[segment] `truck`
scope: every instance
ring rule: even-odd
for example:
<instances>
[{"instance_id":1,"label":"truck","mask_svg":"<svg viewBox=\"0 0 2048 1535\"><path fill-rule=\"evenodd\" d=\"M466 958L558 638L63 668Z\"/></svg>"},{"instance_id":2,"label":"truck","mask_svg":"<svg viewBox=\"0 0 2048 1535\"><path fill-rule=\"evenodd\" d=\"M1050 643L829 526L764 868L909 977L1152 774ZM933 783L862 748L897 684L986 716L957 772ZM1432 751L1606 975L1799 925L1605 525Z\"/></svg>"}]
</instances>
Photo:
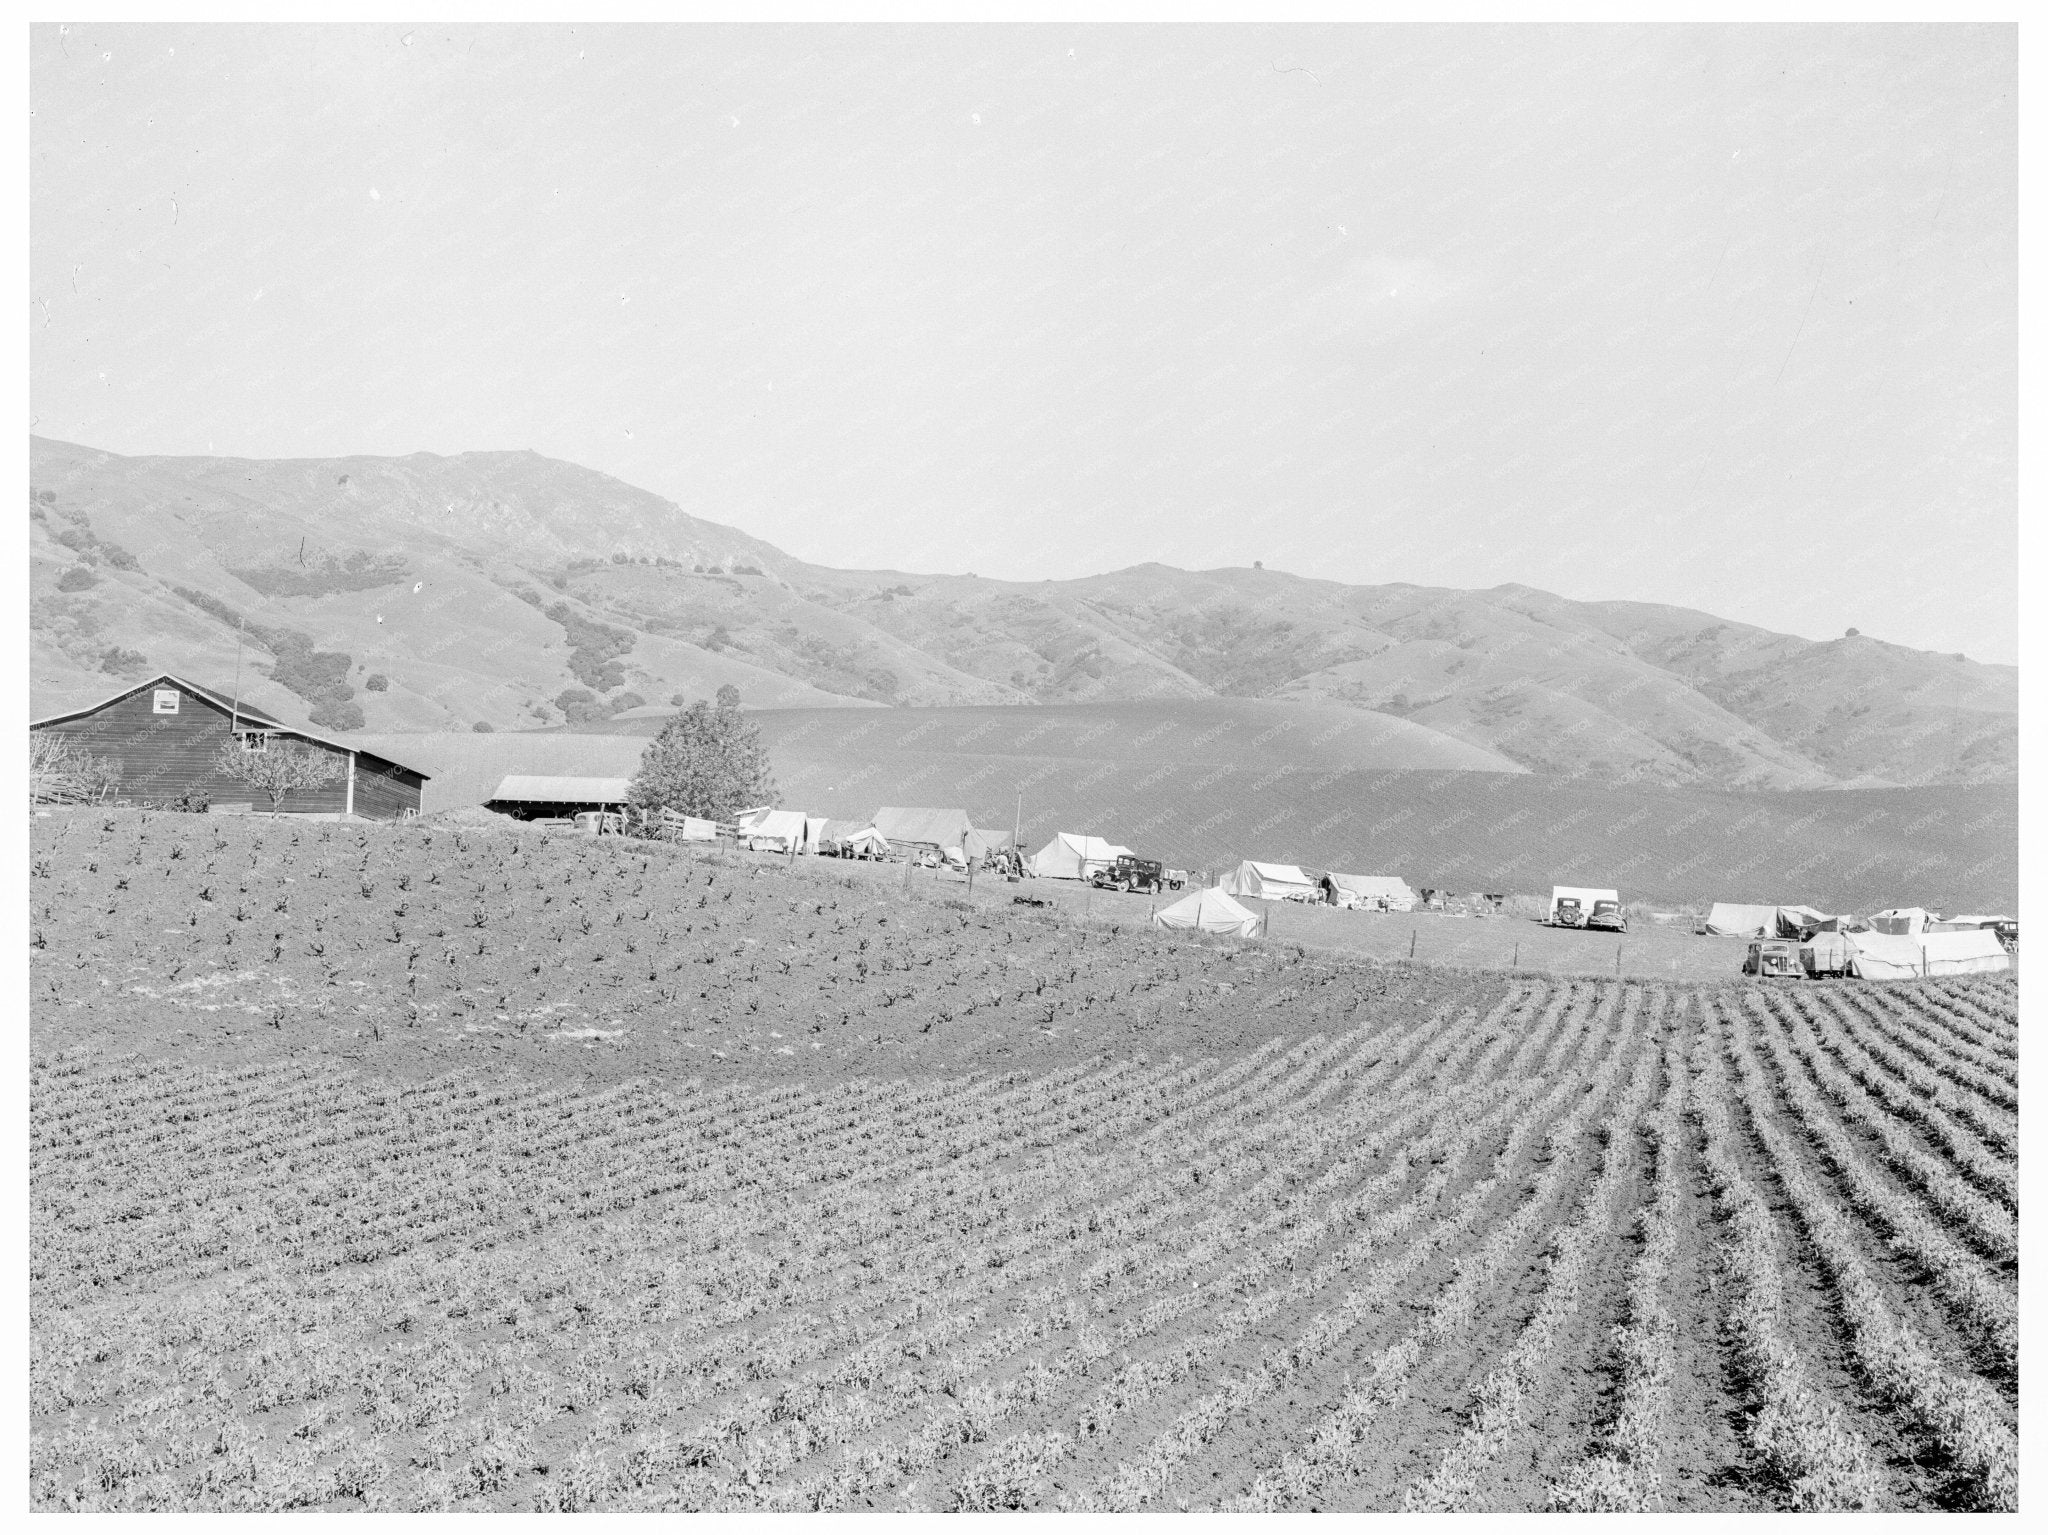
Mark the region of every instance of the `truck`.
<instances>
[{"instance_id":1,"label":"truck","mask_svg":"<svg viewBox=\"0 0 2048 1535\"><path fill-rule=\"evenodd\" d=\"M1626 915L1618 899L1597 899L1583 921L1586 929L1622 933L1626 933L1628 925Z\"/></svg>"},{"instance_id":2,"label":"truck","mask_svg":"<svg viewBox=\"0 0 2048 1535\"><path fill-rule=\"evenodd\" d=\"M1128 854L1119 854L1113 862L1095 870L1090 877L1092 886L1127 892L1156 893L1166 887L1165 869L1160 862L1141 858Z\"/></svg>"}]
</instances>

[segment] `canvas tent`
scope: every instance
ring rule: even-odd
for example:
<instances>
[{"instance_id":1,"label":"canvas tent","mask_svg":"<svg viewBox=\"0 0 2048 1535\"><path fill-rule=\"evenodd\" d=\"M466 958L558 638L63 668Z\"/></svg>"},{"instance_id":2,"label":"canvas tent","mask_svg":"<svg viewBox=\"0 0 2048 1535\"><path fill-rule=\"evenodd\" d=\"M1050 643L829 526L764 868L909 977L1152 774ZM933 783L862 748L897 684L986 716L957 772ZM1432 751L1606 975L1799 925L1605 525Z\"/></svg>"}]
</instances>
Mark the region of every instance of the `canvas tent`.
<instances>
[{"instance_id":1,"label":"canvas tent","mask_svg":"<svg viewBox=\"0 0 2048 1535\"><path fill-rule=\"evenodd\" d=\"M1355 909L1411 912L1415 904L1415 893L1400 877L1355 875L1330 872L1323 876L1321 885L1330 904Z\"/></svg>"},{"instance_id":2,"label":"canvas tent","mask_svg":"<svg viewBox=\"0 0 2048 1535\"><path fill-rule=\"evenodd\" d=\"M1876 932L1853 935L1849 941L1855 946L1850 962L1851 973L1863 979L1900 979L2010 970L2011 959L1992 931L1979 930L1970 932L1920 933L1905 935Z\"/></svg>"},{"instance_id":3,"label":"canvas tent","mask_svg":"<svg viewBox=\"0 0 2048 1535\"><path fill-rule=\"evenodd\" d=\"M1011 833L999 830L970 828L963 849L969 859L978 861L993 853L1007 849L1011 842Z\"/></svg>"},{"instance_id":4,"label":"canvas tent","mask_svg":"<svg viewBox=\"0 0 2048 1535\"><path fill-rule=\"evenodd\" d=\"M913 807L884 807L875 814L873 825L893 847L940 851L963 848L972 828L967 813L960 809Z\"/></svg>"},{"instance_id":5,"label":"canvas tent","mask_svg":"<svg viewBox=\"0 0 2048 1535\"><path fill-rule=\"evenodd\" d=\"M789 852L792 848L801 849L806 845L808 818L800 811L769 810L752 818L742 832L742 841L750 848L757 851Z\"/></svg>"},{"instance_id":6,"label":"canvas tent","mask_svg":"<svg viewBox=\"0 0 2048 1535\"><path fill-rule=\"evenodd\" d=\"M1808 932L1820 929L1822 925L1830 921L1830 916L1809 906L1792 905L1777 907L1775 915L1775 936L1786 938L1799 938Z\"/></svg>"},{"instance_id":7,"label":"canvas tent","mask_svg":"<svg viewBox=\"0 0 2048 1535\"><path fill-rule=\"evenodd\" d=\"M1776 910L1775 906L1718 902L1712 905L1703 929L1707 935L1756 938L1775 932Z\"/></svg>"},{"instance_id":8,"label":"canvas tent","mask_svg":"<svg viewBox=\"0 0 2048 1535\"><path fill-rule=\"evenodd\" d=\"M1617 890L1585 887L1554 886L1548 909L1546 921L1555 922L1559 901L1565 899L1577 899L1582 916L1591 915L1596 901L1620 901ZM1774 912L1775 908L1764 908Z\"/></svg>"},{"instance_id":9,"label":"canvas tent","mask_svg":"<svg viewBox=\"0 0 2048 1535\"><path fill-rule=\"evenodd\" d=\"M835 850L840 856L874 858L888 857L890 844L870 822L850 819L829 819L824 822L818 837L818 847Z\"/></svg>"},{"instance_id":10,"label":"canvas tent","mask_svg":"<svg viewBox=\"0 0 2048 1535\"><path fill-rule=\"evenodd\" d=\"M1297 866L1245 860L1223 880L1219 888L1233 897L1271 900L1282 899L1309 899L1315 896L1319 885Z\"/></svg>"},{"instance_id":11,"label":"canvas tent","mask_svg":"<svg viewBox=\"0 0 2048 1535\"><path fill-rule=\"evenodd\" d=\"M1117 856L1129 854L1131 850L1094 836L1059 832L1042 848L1025 862L1031 875L1044 878L1087 879L1097 869L1113 864Z\"/></svg>"},{"instance_id":12,"label":"canvas tent","mask_svg":"<svg viewBox=\"0 0 2048 1535\"><path fill-rule=\"evenodd\" d=\"M1856 951L1855 941L1846 933L1831 930L1819 932L1800 947L1799 954L1802 967L1808 975L1839 975L1847 971Z\"/></svg>"},{"instance_id":13,"label":"canvas tent","mask_svg":"<svg viewBox=\"0 0 2048 1535\"><path fill-rule=\"evenodd\" d=\"M1218 888L1206 888L1193 891L1171 905L1155 913L1152 920L1154 926L1170 929L1194 929L1208 933L1249 938L1257 935L1261 919Z\"/></svg>"}]
</instances>

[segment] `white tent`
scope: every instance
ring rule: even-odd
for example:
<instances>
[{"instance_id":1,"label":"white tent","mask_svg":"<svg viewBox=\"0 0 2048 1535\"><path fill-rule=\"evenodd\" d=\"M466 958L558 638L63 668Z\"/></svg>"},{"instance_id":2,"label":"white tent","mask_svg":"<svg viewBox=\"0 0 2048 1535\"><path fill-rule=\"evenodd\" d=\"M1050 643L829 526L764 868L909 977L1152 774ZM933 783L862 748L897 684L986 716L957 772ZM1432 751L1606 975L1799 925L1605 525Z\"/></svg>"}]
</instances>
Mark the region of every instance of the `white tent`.
<instances>
[{"instance_id":1,"label":"white tent","mask_svg":"<svg viewBox=\"0 0 2048 1535\"><path fill-rule=\"evenodd\" d=\"M1852 973L1864 979L1900 979L2010 970L2011 959L1992 931L1979 930L1972 932L1941 932L1898 935L1876 932L1847 935L1855 950L1850 961Z\"/></svg>"},{"instance_id":2,"label":"white tent","mask_svg":"<svg viewBox=\"0 0 2048 1535\"><path fill-rule=\"evenodd\" d=\"M802 850L808 853L815 853L819 850L828 818L806 815L805 820L804 836Z\"/></svg>"},{"instance_id":3,"label":"white tent","mask_svg":"<svg viewBox=\"0 0 2048 1535\"><path fill-rule=\"evenodd\" d=\"M806 841L807 817L800 811L771 810L755 816L742 832L742 839L749 848L760 851L788 852L792 847L802 847Z\"/></svg>"},{"instance_id":4,"label":"white tent","mask_svg":"<svg viewBox=\"0 0 2048 1535\"><path fill-rule=\"evenodd\" d=\"M1025 862L1031 875L1044 878L1087 879L1096 869L1113 864L1117 856L1129 854L1131 850L1094 836L1061 832Z\"/></svg>"},{"instance_id":5,"label":"white tent","mask_svg":"<svg viewBox=\"0 0 2048 1535\"><path fill-rule=\"evenodd\" d=\"M1323 884L1327 887L1332 904L1347 908L1404 912L1411 911L1415 903L1414 891L1399 877L1365 876L1331 872L1324 875Z\"/></svg>"},{"instance_id":6,"label":"white tent","mask_svg":"<svg viewBox=\"0 0 2048 1535\"><path fill-rule=\"evenodd\" d=\"M1875 913L1869 918L1871 928L1877 934L1891 936L1912 936L1924 932L1930 919L1930 913L1924 908L1910 907L1889 909Z\"/></svg>"},{"instance_id":7,"label":"white tent","mask_svg":"<svg viewBox=\"0 0 2048 1535\"><path fill-rule=\"evenodd\" d=\"M1582 917L1591 915L1596 901L1619 901L1618 890L1597 888L1554 886L1549 908L1547 920L1555 922L1559 902L1563 899L1577 899ZM1776 908L1764 908L1771 913L1774 921Z\"/></svg>"},{"instance_id":8,"label":"white tent","mask_svg":"<svg viewBox=\"0 0 2048 1535\"><path fill-rule=\"evenodd\" d=\"M1312 899L1318 890L1317 883L1296 866L1245 860L1222 881L1218 888L1234 897L1272 900L1293 898Z\"/></svg>"},{"instance_id":9,"label":"white tent","mask_svg":"<svg viewBox=\"0 0 2048 1535\"><path fill-rule=\"evenodd\" d=\"M820 832L820 845L833 847L842 857L886 858L891 852L890 844L872 824L864 821L835 819L827 822Z\"/></svg>"},{"instance_id":10,"label":"white tent","mask_svg":"<svg viewBox=\"0 0 2048 1535\"><path fill-rule=\"evenodd\" d=\"M1717 902L1712 906L1706 922L1706 934L1750 938L1776 936L1776 906Z\"/></svg>"},{"instance_id":11,"label":"white tent","mask_svg":"<svg viewBox=\"0 0 2048 1535\"><path fill-rule=\"evenodd\" d=\"M1172 929L1196 929L1208 933L1250 938L1258 934L1261 919L1218 888L1196 889L1152 916L1153 926Z\"/></svg>"}]
</instances>

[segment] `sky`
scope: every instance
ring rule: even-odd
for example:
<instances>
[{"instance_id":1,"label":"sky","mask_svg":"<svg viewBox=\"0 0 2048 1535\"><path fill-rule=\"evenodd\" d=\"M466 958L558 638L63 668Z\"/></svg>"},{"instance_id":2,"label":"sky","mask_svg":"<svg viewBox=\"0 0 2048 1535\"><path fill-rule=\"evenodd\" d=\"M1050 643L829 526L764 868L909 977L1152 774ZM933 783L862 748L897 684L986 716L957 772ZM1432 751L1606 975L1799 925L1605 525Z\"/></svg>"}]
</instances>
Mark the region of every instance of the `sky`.
<instances>
[{"instance_id":1,"label":"sky","mask_svg":"<svg viewBox=\"0 0 2048 1535\"><path fill-rule=\"evenodd\" d=\"M526 448L602 470L817 563L1041 580L1158 561L1187 568L1263 564L1350 583L1526 584L1576 598L1666 602L1821 640L1846 630L1997 663L2017 661L2016 32L2010 27L976 27L72 26L31 29L31 431L116 452L287 457Z\"/></svg>"}]
</instances>

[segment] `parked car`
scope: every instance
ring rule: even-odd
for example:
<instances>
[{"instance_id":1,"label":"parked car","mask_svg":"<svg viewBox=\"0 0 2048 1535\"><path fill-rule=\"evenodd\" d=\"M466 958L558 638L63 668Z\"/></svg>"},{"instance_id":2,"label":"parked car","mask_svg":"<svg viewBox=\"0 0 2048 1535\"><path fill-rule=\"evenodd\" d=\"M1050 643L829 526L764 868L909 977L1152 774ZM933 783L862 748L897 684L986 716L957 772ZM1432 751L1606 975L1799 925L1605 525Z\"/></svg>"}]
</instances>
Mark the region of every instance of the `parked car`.
<instances>
[{"instance_id":1,"label":"parked car","mask_svg":"<svg viewBox=\"0 0 2048 1535\"><path fill-rule=\"evenodd\" d=\"M1096 870L1091 876L1091 884L1098 888L1109 888L1127 892L1156 893L1165 886L1165 870L1160 862L1120 854L1114 862Z\"/></svg>"},{"instance_id":2,"label":"parked car","mask_svg":"<svg viewBox=\"0 0 2048 1535\"><path fill-rule=\"evenodd\" d=\"M1760 940L1749 943L1742 970L1743 974L1761 977L1798 978L1804 974L1799 958L1798 945L1790 940Z\"/></svg>"},{"instance_id":3,"label":"parked car","mask_svg":"<svg viewBox=\"0 0 2048 1535\"><path fill-rule=\"evenodd\" d=\"M1586 926L1586 918L1577 899L1568 897L1559 899L1556 903L1552 917L1552 924L1559 927L1580 928Z\"/></svg>"},{"instance_id":4,"label":"parked car","mask_svg":"<svg viewBox=\"0 0 2048 1535\"><path fill-rule=\"evenodd\" d=\"M1596 930L1626 933L1628 924L1625 912L1617 900L1595 900L1591 913L1585 918L1585 928Z\"/></svg>"},{"instance_id":5,"label":"parked car","mask_svg":"<svg viewBox=\"0 0 2048 1535\"><path fill-rule=\"evenodd\" d=\"M1186 870L1169 868L1164 871L1166 885L1168 889L1178 891L1184 888L1189 874Z\"/></svg>"}]
</instances>

